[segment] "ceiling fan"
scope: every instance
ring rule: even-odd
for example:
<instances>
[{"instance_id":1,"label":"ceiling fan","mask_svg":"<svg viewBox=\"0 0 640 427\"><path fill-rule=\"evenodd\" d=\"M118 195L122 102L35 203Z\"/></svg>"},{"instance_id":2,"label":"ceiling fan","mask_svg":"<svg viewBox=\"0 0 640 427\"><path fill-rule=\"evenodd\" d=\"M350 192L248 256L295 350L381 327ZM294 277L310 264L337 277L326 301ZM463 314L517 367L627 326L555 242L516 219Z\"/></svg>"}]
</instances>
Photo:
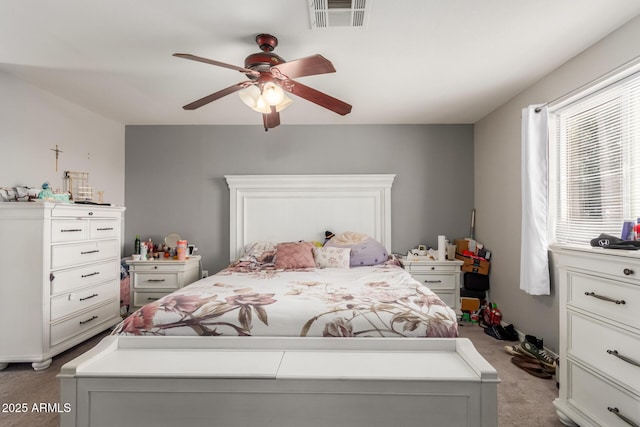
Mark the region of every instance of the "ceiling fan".
<instances>
[{"instance_id":1,"label":"ceiling fan","mask_svg":"<svg viewBox=\"0 0 640 427\"><path fill-rule=\"evenodd\" d=\"M237 66L189 54L179 53L172 54L177 57L201 62L238 71L245 74L250 80L238 83L204 97L184 106L184 110L194 110L225 96L238 91L243 102L256 111L262 113L265 131L280 124L279 112L292 103L291 99L286 96L285 91L298 96L341 115L345 115L351 112L352 106L344 102L294 80L294 78L336 72L333 64L321 55L314 55L288 62L279 56L272 52L278 44L277 38L269 34L258 34L255 40L262 51L246 57L244 67Z\"/></svg>"}]
</instances>

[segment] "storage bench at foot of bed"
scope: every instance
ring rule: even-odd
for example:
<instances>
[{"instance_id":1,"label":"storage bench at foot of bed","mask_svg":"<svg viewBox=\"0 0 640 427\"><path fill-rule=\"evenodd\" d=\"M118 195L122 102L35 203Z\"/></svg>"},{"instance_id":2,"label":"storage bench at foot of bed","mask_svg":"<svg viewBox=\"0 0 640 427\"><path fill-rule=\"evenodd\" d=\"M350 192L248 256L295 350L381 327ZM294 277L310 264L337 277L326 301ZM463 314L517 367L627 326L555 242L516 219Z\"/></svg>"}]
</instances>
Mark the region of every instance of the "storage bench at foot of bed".
<instances>
[{"instance_id":1,"label":"storage bench at foot of bed","mask_svg":"<svg viewBox=\"0 0 640 427\"><path fill-rule=\"evenodd\" d=\"M497 426L497 372L480 356L468 339L346 338L127 337L109 336L94 349L63 366L59 376L61 383L61 404L69 404L70 412L61 414L61 426L165 425L194 426L205 425L226 426L346 426Z\"/></svg>"}]
</instances>

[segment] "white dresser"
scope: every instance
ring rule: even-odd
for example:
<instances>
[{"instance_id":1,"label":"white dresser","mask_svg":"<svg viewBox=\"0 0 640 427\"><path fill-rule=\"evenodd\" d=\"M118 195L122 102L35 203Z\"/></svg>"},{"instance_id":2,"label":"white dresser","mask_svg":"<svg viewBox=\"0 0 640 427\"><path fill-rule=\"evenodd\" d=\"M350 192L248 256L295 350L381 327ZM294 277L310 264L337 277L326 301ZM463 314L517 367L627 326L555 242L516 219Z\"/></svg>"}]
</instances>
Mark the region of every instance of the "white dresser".
<instances>
[{"instance_id":1,"label":"white dresser","mask_svg":"<svg viewBox=\"0 0 640 427\"><path fill-rule=\"evenodd\" d=\"M194 255L182 261L171 259L165 259L143 260L134 261L130 259L126 261L129 266L129 270L131 279L130 286L131 298L131 305L130 310L139 308L143 305L154 301L164 296L173 291L183 287L199 279L200 277L200 256Z\"/></svg>"},{"instance_id":2,"label":"white dresser","mask_svg":"<svg viewBox=\"0 0 640 427\"><path fill-rule=\"evenodd\" d=\"M462 261L458 260L432 261L425 261L421 260L417 261L404 258L401 260L406 269L417 281L431 289L435 293L458 314L461 314L460 307L460 282Z\"/></svg>"},{"instance_id":3,"label":"white dresser","mask_svg":"<svg viewBox=\"0 0 640 427\"><path fill-rule=\"evenodd\" d=\"M0 370L12 362L31 362L34 369L45 369L50 365L52 357L107 329L119 321L121 231L124 208L116 207L44 202L20 202L16 203L0 203L0 234L4 245L0 262Z\"/></svg>"},{"instance_id":4,"label":"white dresser","mask_svg":"<svg viewBox=\"0 0 640 427\"><path fill-rule=\"evenodd\" d=\"M553 253L559 280L558 287L560 302L560 385L559 398L554 401L560 420L566 425L624 427L640 425L640 253L635 251L615 250L585 247L580 249L554 248Z\"/></svg>"}]
</instances>

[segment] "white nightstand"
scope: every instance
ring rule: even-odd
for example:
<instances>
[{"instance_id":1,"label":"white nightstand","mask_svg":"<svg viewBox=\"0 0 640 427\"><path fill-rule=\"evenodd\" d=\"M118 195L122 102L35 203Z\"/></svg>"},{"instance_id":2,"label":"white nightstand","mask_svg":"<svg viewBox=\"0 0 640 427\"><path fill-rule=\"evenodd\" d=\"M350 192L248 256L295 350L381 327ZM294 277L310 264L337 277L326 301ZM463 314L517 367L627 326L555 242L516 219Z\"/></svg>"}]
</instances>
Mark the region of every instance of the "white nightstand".
<instances>
[{"instance_id":1,"label":"white nightstand","mask_svg":"<svg viewBox=\"0 0 640 427\"><path fill-rule=\"evenodd\" d=\"M198 255L194 255L183 261L162 258L153 260L135 261L131 259L125 260L128 265L131 279L130 284L131 304L130 311L134 310L148 303L156 300L174 291L200 279L200 261L201 257Z\"/></svg>"},{"instance_id":2,"label":"white nightstand","mask_svg":"<svg viewBox=\"0 0 640 427\"><path fill-rule=\"evenodd\" d=\"M406 258L401 258L406 270L419 282L430 288L436 294L448 305L453 308L457 315L461 315L460 306L460 282L462 261L456 260L435 261L421 260L410 260Z\"/></svg>"}]
</instances>

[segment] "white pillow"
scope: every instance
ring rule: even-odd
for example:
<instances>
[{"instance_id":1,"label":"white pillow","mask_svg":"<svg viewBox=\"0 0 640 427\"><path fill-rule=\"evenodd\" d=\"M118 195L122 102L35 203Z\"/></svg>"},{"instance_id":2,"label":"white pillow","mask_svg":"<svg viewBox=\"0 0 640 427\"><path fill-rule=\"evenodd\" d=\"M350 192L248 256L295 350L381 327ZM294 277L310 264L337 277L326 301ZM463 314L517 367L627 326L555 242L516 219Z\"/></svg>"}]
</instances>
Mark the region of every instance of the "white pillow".
<instances>
[{"instance_id":1,"label":"white pillow","mask_svg":"<svg viewBox=\"0 0 640 427\"><path fill-rule=\"evenodd\" d=\"M313 251L314 253L315 263L317 268L350 268L350 254L351 250L350 248L328 247L314 247Z\"/></svg>"}]
</instances>

